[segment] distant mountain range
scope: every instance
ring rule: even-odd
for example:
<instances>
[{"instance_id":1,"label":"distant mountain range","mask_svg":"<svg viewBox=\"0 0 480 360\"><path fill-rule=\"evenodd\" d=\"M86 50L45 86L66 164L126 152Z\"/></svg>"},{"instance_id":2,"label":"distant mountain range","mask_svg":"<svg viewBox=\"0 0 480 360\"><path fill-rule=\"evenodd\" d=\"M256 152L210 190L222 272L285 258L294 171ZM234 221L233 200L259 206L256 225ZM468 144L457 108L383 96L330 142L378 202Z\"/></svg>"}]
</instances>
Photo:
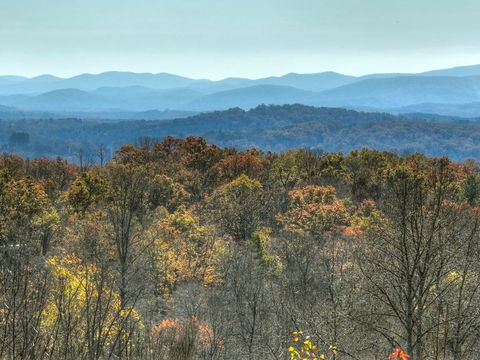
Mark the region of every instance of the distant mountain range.
<instances>
[{"instance_id":1,"label":"distant mountain range","mask_svg":"<svg viewBox=\"0 0 480 360\"><path fill-rule=\"evenodd\" d=\"M217 81L189 78L165 73L153 74L147 73L109 72L98 74L84 74L69 78L63 78L47 75L30 78L15 76L0 76L0 119L17 112L60 114L93 113L103 113L107 118L119 113L123 114L173 109L187 113L228 109L234 107L249 109L262 104L292 104L297 103L315 106L330 106L399 113L422 112L441 114L449 116L480 117L480 65L474 65L414 74L373 74L357 77L331 72L312 74L289 74L279 77L270 77L254 80L243 78L229 78Z\"/></svg>"}]
</instances>

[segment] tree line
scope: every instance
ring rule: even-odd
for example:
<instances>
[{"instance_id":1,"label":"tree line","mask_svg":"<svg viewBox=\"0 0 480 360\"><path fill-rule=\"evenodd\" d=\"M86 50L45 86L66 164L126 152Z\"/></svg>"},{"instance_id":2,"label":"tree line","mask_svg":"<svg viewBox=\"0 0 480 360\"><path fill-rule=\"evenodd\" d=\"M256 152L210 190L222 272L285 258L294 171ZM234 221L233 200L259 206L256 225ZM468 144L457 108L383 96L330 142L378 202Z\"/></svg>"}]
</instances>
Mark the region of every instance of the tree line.
<instances>
[{"instance_id":1,"label":"tree line","mask_svg":"<svg viewBox=\"0 0 480 360\"><path fill-rule=\"evenodd\" d=\"M15 155L0 156L0 359L286 359L290 358L357 359L411 358L417 360L476 359L480 346L480 234L479 230L480 166L476 161L453 162L446 158L430 158L418 153L402 156L387 152L364 149L345 154L296 149L278 153L250 149L243 151L210 145L201 137L167 138L161 142L146 138L118 149L111 160L98 165L80 166L61 159L24 159Z\"/></svg>"}]
</instances>

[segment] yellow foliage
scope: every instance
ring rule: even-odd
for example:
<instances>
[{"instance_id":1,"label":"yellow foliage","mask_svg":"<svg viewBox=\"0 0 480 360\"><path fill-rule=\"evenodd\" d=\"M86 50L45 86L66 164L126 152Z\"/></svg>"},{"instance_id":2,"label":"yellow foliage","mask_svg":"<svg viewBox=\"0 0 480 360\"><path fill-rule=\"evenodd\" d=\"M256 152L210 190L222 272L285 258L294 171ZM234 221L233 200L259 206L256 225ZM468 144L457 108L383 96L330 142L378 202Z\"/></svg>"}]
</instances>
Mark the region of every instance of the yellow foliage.
<instances>
[{"instance_id":1,"label":"yellow foliage","mask_svg":"<svg viewBox=\"0 0 480 360\"><path fill-rule=\"evenodd\" d=\"M180 207L176 212L168 215L154 225L154 231L149 234L154 237L154 249L153 254L156 269L165 282L163 291L169 292L180 282L194 279L199 280L206 285L212 285L218 278L216 269L220 258L224 251L224 246L221 240L214 238L210 228L199 224L199 219L184 207Z\"/></svg>"},{"instance_id":2,"label":"yellow foliage","mask_svg":"<svg viewBox=\"0 0 480 360\"><path fill-rule=\"evenodd\" d=\"M326 359L325 353L320 352L319 346L316 344L307 336L304 337L302 331L296 331L292 333L292 345L288 347L288 352L291 360L299 360ZM328 349L333 356L333 359L337 354L337 345L330 345Z\"/></svg>"},{"instance_id":3,"label":"yellow foliage","mask_svg":"<svg viewBox=\"0 0 480 360\"><path fill-rule=\"evenodd\" d=\"M466 286L470 286L470 285L474 286L478 283L479 273L475 271L469 271L465 272L459 271L450 271L447 275L447 280L449 284L457 285L458 286L462 284L463 282Z\"/></svg>"},{"instance_id":4,"label":"yellow foliage","mask_svg":"<svg viewBox=\"0 0 480 360\"><path fill-rule=\"evenodd\" d=\"M268 267L272 270L280 271L283 269L283 265L279 256L273 255L269 252L270 235L273 230L269 227L264 227L254 233L252 237L252 241L257 249L260 259L264 265Z\"/></svg>"},{"instance_id":5,"label":"yellow foliage","mask_svg":"<svg viewBox=\"0 0 480 360\"><path fill-rule=\"evenodd\" d=\"M96 316L102 319L96 318L97 322L101 321L104 327L95 330L106 337L107 343L111 343L120 331L125 331L125 321L141 325L139 313L132 307L121 307L120 296L116 293L98 281L99 270L93 264L86 264L73 254L62 257L55 256L48 259L46 263L51 272L53 279L53 287L41 320L41 328L45 330L47 334L64 327L64 323L75 324L76 336L79 341L86 336L89 324L89 317ZM90 307L101 302L102 313L92 314Z\"/></svg>"}]
</instances>

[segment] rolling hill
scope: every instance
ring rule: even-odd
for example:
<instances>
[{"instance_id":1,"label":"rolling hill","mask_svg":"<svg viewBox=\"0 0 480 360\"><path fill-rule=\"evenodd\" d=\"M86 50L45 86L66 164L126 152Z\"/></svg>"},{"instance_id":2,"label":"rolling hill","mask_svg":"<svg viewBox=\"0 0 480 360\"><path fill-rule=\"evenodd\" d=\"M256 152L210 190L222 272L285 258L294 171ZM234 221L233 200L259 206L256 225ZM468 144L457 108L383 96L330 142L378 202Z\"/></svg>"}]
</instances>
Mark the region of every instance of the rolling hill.
<instances>
[{"instance_id":1,"label":"rolling hill","mask_svg":"<svg viewBox=\"0 0 480 360\"><path fill-rule=\"evenodd\" d=\"M110 104L107 100L97 95L80 90L71 88L72 89L66 89L56 90L27 98L21 100L16 104L19 108L27 110L48 111L80 111L78 110L89 111L96 110L110 106L114 109L114 104Z\"/></svg>"},{"instance_id":2,"label":"rolling hill","mask_svg":"<svg viewBox=\"0 0 480 360\"><path fill-rule=\"evenodd\" d=\"M18 110L12 107L1 105L0 106L0 113L3 112L11 112L18 111Z\"/></svg>"},{"instance_id":3,"label":"rolling hill","mask_svg":"<svg viewBox=\"0 0 480 360\"><path fill-rule=\"evenodd\" d=\"M351 106L353 105L372 106L385 109L393 107L424 103L456 103L458 104L472 102L480 100L480 76L463 77L407 76L399 77L369 79L322 92L319 95L316 100L316 105L321 105Z\"/></svg>"},{"instance_id":4,"label":"rolling hill","mask_svg":"<svg viewBox=\"0 0 480 360\"><path fill-rule=\"evenodd\" d=\"M309 91L316 91L314 92L322 91L353 83L358 81L358 78L341 74L334 72L321 72L323 73L311 74L304 74L290 73L280 77L270 77L252 81L258 85L268 85L287 86Z\"/></svg>"},{"instance_id":5,"label":"rolling hill","mask_svg":"<svg viewBox=\"0 0 480 360\"><path fill-rule=\"evenodd\" d=\"M308 103L310 98L314 96L314 93L288 86L266 85L258 85L254 86L215 93L202 96L188 103L187 108L194 110L222 110L234 107L239 107L245 109L249 109L257 106L260 104L279 104Z\"/></svg>"},{"instance_id":6,"label":"rolling hill","mask_svg":"<svg viewBox=\"0 0 480 360\"><path fill-rule=\"evenodd\" d=\"M480 76L480 65L473 65L469 66L463 66L446 69L434 70L421 73L420 75L427 76L453 76L457 77L472 76Z\"/></svg>"}]
</instances>

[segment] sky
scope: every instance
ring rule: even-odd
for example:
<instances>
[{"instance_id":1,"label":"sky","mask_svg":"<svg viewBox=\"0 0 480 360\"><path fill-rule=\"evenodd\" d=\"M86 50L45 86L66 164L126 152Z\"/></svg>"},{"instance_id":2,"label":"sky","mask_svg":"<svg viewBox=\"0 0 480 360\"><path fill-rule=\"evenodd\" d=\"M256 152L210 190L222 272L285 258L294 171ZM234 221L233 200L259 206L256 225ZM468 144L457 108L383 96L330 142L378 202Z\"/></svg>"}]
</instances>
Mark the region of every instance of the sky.
<instances>
[{"instance_id":1,"label":"sky","mask_svg":"<svg viewBox=\"0 0 480 360\"><path fill-rule=\"evenodd\" d=\"M480 63L480 0L128 0L0 0L0 73L33 76L47 73L59 76L70 76L86 72L95 73L113 70L143 72L168 72L196 78L217 79L234 76L255 78L292 72L307 73L334 71L355 75L378 72L413 72Z\"/></svg>"}]
</instances>

